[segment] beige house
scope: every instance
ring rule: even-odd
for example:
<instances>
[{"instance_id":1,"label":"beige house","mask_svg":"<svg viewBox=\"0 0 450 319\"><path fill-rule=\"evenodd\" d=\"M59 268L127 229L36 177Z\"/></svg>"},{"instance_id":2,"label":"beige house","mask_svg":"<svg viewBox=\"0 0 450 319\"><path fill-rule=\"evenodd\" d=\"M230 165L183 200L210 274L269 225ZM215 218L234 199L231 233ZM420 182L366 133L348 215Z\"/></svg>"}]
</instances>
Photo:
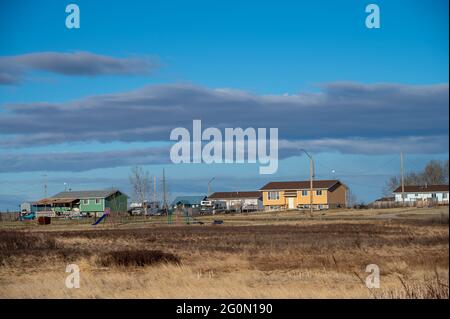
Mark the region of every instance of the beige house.
<instances>
[{"instance_id":1,"label":"beige house","mask_svg":"<svg viewBox=\"0 0 450 319\"><path fill-rule=\"evenodd\" d=\"M263 186L260 190L262 194L264 209L269 210L307 209L309 209L311 200L310 193L310 181L284 181L280 182L271 182ZM313 182L313 209L323 209L347 207L347 186L342 183L338 180L317 180Z\"/></svg>"}]
</instances>

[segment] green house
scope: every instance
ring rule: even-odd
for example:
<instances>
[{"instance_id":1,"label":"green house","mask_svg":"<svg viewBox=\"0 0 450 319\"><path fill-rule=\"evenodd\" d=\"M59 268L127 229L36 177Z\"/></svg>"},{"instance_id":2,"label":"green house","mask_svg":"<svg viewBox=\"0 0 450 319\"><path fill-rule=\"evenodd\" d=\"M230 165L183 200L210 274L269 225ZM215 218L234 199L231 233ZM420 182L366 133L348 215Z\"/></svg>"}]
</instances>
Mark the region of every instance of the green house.
<instances>
[{"instance_id":1,"label":"green house","mask_svg":"<svg viewBox=\"0 0 450 319\"><path fill-rule=\"evenodd\" d=\"M77 207L81 213L100 216L108 207L111 213L123 212L127 212L127 206L128 196L119 190L115 189L110 189L106 190L82 191L69 191L61 192L49 198L53 200L59 199L62 200L70 199L68 200L76 200Z\"/></svg>"}]
</instances>

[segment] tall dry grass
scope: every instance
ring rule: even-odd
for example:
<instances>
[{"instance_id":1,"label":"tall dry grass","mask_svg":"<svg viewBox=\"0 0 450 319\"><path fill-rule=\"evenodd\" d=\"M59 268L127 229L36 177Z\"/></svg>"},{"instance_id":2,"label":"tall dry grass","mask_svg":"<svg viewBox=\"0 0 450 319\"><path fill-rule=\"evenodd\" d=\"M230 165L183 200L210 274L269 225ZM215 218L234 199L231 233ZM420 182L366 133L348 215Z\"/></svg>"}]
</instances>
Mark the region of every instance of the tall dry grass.
<instances>
[{"instance_id":1,"label":"tall dry grass","mask_svg":"<svg viewBox=\"0 0 450 319\"><path fill-rule=\"evenodd\" d=\"M0 270L0 297L7 298L35 297L76 298L438 298L445 297L445 286L448 294L448 226L422 221L350 221L305 221L296 225L218 226L204 225L152 227L132 229L105 229L101 230L30 232L8 231L0 232L1 263ZM378 264L381 270L381 290L368 290L355 274L364 279L366 264ZM64 285L66 263L77 263L81 270L81 289L67 289ZM439 273L439 283L424 279ZM1 244L8 238L9 244Z\"/></svg>"}]
</instances>

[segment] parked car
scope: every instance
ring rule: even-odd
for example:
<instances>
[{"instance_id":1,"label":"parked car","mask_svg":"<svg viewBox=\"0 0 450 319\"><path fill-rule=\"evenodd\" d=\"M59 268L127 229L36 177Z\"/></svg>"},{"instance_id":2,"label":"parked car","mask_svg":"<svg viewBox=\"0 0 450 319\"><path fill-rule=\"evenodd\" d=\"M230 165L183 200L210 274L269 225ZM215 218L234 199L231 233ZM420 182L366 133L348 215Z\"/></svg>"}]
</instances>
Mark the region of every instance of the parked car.
<instances>
[{"instance_id":1,"label":"parked car","mask_svg":"<svg viewBox=\"0 0 450 319\"><path fill-rule=\"evenodd\" d=\"M36 214L33 212L22 211L19 216L19 220L34 220L36 218Z\"/></svg>"}]
</instances>

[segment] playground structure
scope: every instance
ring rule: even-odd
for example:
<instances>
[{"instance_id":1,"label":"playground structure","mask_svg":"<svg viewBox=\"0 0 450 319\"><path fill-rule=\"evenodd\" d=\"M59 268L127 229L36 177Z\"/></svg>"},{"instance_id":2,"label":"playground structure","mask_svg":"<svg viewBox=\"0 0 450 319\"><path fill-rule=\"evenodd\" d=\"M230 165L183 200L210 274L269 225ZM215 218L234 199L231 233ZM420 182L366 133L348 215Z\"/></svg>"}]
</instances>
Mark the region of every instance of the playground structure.
<instances>
[{"instance_id":1,"label":"playground structure","mask_svg":"<svg viewBox=\"0 0 450 319\"><path fill-rule=\"evenodd\" d=\"M157 215L151 215L131 216L125 212L120 213L108 212L104 212L95 216L85 216L78 218L65 218L62 216L55 216L48 212L40 212L32 214L23 212L22 214L18 212L1 215L0 223L22 223L28 226L32 224L43 225L38 222L39 217L45 217L51 219L51 224L57 226L61 227L65 225L69 227L80 228L78 227L105 228L129 227L131 225L165 225L169 226L198 225L209 224L212 220L200 214L196 209L186 208L180 208L176 209L170 209L166 212L162 211Z\"/></svg>"},{"instance_id":2,"label":"playground structure","mask_svg":"<svg viewBox=\"0 0 450 319\"><path fill-rule=\"evenodd\" d=\"M168 209L167 214L167 223L170 224L174 224L173 214L174 216L175 214L175 223L179 223L188 225L193 224L203 224L203 222L196 219L192 216L192 208L180 207L181 208L173 209Z\"/></svg>"},{"instance_id":3,"label":"playground structure","mask_svg":"<svg viewBox=\"0 0 450 319\"><path fill-rule=\"evenodd\" d=\"M102 216L95 221L92 225L93 226L95 226L99 224L103 221L106 221L106 218L110 216L110 210L109 208L105 208L105 210Z\"/></svg>"}]
</instances>

